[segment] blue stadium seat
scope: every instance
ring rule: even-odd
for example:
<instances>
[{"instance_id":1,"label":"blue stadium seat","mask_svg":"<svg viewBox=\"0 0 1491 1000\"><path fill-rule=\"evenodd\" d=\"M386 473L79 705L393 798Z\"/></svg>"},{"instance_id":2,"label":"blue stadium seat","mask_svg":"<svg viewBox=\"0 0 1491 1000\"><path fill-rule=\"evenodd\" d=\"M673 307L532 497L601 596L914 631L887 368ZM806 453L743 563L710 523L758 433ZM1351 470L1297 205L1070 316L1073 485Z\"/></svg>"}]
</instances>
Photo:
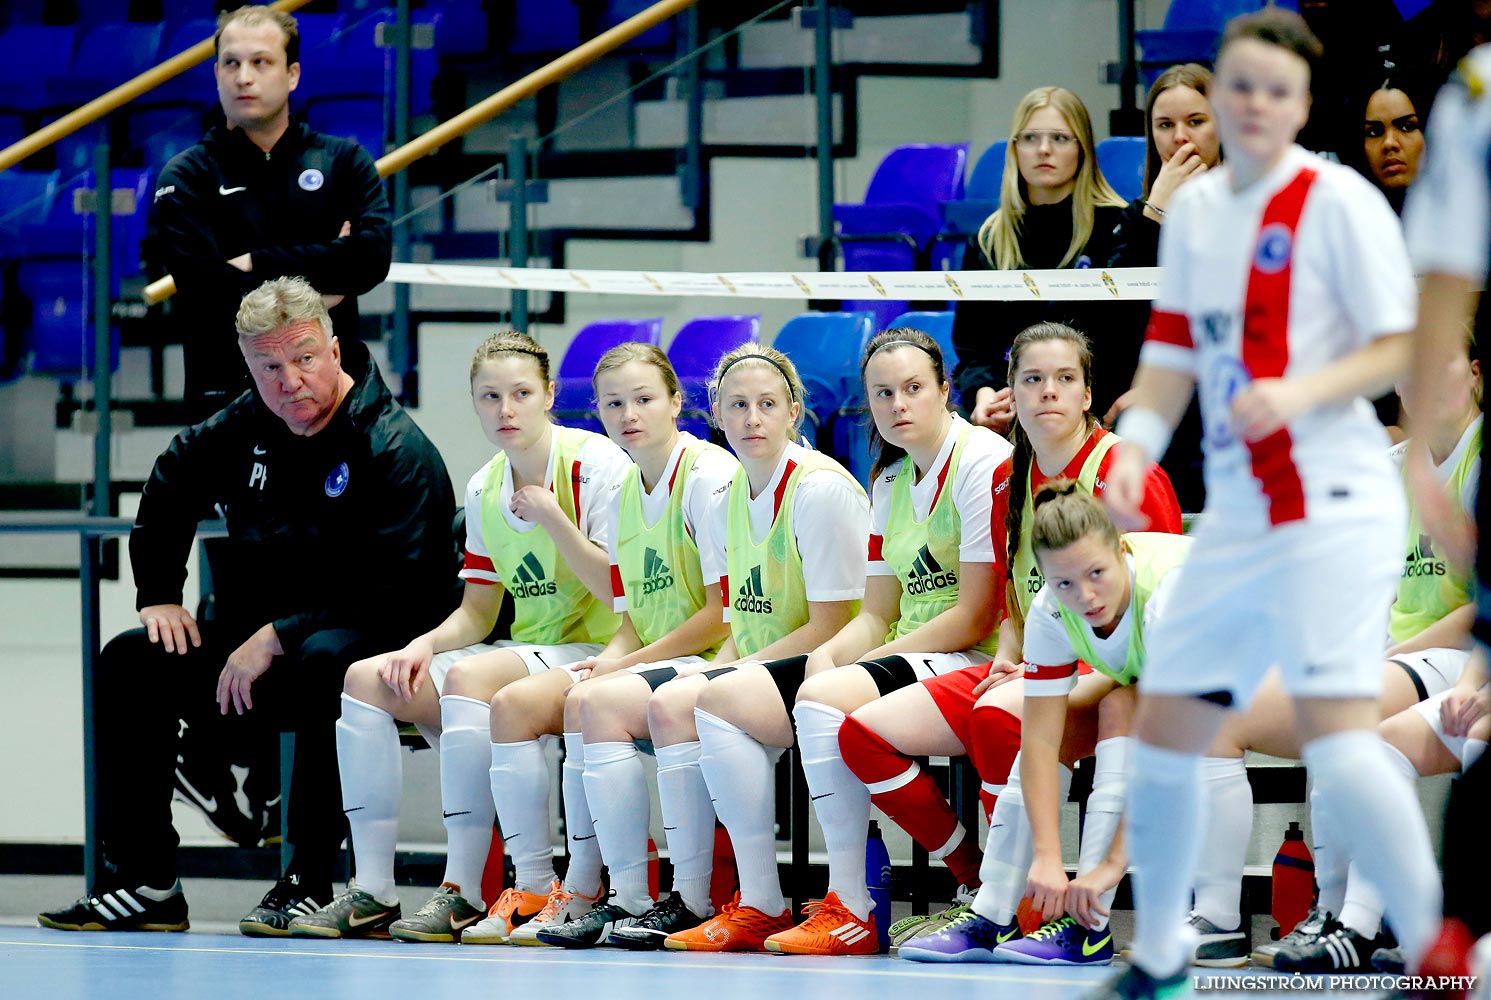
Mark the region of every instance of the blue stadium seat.
<instances>
[{"instance_id":1,"label":"blue stadium seat","mask_svg":"<svg viewBox=\"0 0 1491 1000\"><path fill-rule=\"evenodd\" d=\"M1136 31L1136 39L1142 51L1141 67L1144 71L1146 88L1167 66L1187 62L1212 63L1221 32L1227 21L1238 15L1253 12L1271 4L1284 9L1298 11L1298 0L1172 0L1167 10L1163 29Z\"/></svg>"},{"instance_id":2,"label":"blue stadium seat","mask_svg":"<svg viewBox=\"0 0 1491 1000\"><path fill-rule=\"evenodd\" d=\"M31 325L28 338L29 370L34 373L69 378L84 377L85 365L91 366L94 358L91 316L90 283L86 263L80 260L26 260L17 268L18 288L32 302ZM117 370L119 341L117 331L112 338L111 364Z\"/></svg>"},{"instance_id":3,"label":"blue stadium seat","mask_svg":"<svg viewBox=\"0 0 1491 1000\"><path fill-rule=\"evenodd\" d=\"M392 102L394 81L393 72L394 49L377 47L376 36L379 24L392 24L396 19L395 10L383 9L346 22L340 35L335 75L317 82L316 97L377 96ZM412 49L411 54L411 114L427 114L431 105L431 88L436 70L436 53L434 49ZM432 14L420 10L412 19L414 24L431 23ZM437 39L441 31L439 15L433 15Z\"/></svg>"},{"instance_id":4,"label":"blue stadium seat","mask_svg":"<svg viewBox=\"0 0 1491 1000\"><path fill-rule=\"evenodd\" d=\"M1111 186L1127 201L1132 201L1142 196L1147 142L1143 136L1115 136L1102 141L1097 145L1096 156L1100 171Z\"/></svg>"},{"instance_id":5,"label":"blue stadium seat","mask_svg":"<svg viewBox=\"0 0 1491 1000\"><path fill-rule=\"evenodd\" d=\"M595 415L592 379L597 361L611 348L626 342L641 342L656 345L661 344L662 317L642 319L605 320L589 323L578 331L565 352L556 377L555 418L563 423L604 433L604 427Z\"/></svg>"},{"instance_id":6,"label":"blue stadium seat","mask_svg":"<svg viewBox=\"0 0 1491 1000\"><path fill-rule=\"evenodd\" d=\"M913 144L894 148L880 163L871 180L863 204L835 204L833 210L846 271L913 271L919 264L926 263L935 239L942 229L941 204L964 197L967 150L964 144L948 145ZM844 309L874 311L878 329L909 305L901 300L845 300Z\"/></svg>"},{"instance_id":7,"label":"blue stadium seat","mask_svg":"<svg viewBox=\"0 0 1491 1000\"><path fill-rule=\"evenodd\" d=\"M742 344L759 339L760 315L700 316L681 325L666 351L678 377L684 394L684 412L679 421L679 426L707 440L710 435L710 426L706 417L709 411L708 381L720 357Z\"/></svg>"},{"instance_id":8,"label":"blue stadium seat","mask_svg":"<svg viewBox=\"0 0 1491 1000\"><path fill-rule=\"evenodd\" d=\"M384 103L381 97L358 97L354 98L318 98L307 107L307 120L312 127L327 134L357 141L376 159L385 153L385 130Z\"/></svg>"},{"instance_id":9,"label":"blue stadium seat","mask_svg":"<svg viewBox=\"0 0 1491 1000\"><path fill-rule=\"evenodd\" d=\"M937 342L943 356L944 368L950 383L959 359L953 345L952 334L955 314L952 310L942 311L913 311L904 313L894 319L886 328L905 327L920 330ZM956 386L950 386L950 401L955 405L961 405L961 396Z\"/></svg>"},{"instance_id":10,"label":"blue stadium seat","mask_svg":"<svg viewBox=\"0 0 1491 1000\"><path fill-rule=\"evenodd\" d=\"M201 64L175 77L138 98L139 106L178 105L204 107L217 104L213 60L210 58ZM215 21L208 16L181 20L172 20L167 23L164 42L160 51L162 59L174 56L213 36L216 29Z\"/></svg>"},{"instance_id":11,"label":"blue stadium seat","mask_svg":"<svg viewBox=\"0 0 1491 1000\"><path fill-rule=\"evenodd\" d=\"M85 171L59 182L46 214L41 221L22 225L19 230L27 260L51 260L64 261L76 266L91 255L93 243L92 216L74 213L74 191L93 186L92 171ZM140 246L145 234L148 208L153 195L153 171L133 168L115 168L112 172L112 187L133 189L137 209L133 215L117 215L113 217L112 267L113 281L116 291L120 279L135 276L141 272Z\"/></svg>"},{"instance_id":12,"label":"blue stadium seat","mask_svg":"<svg viewBox=\"0 0 1491 1000\"><path fill-rule=\"evenodd\" d=\"M622 46L619 51L671 50L675 44L676 30L676 19L670 18L644 32ZM599 29L607 30L638 14L652 6L654 0L607 0Z\"/></svg>"},{"instance_id":13,"label":"blue stadium seat","mask_svg":"<svg viewBox=\"0 0 1491 1000\"><path fill-rule=\"evenodd\" d=\"M818 445L821 449L830 439L822 432L831 427L839 411L859 405L863 398L858 367L864 348L875 332L873 314L867 311L806 313L791 318L777 333L772 345L792 360L804 384L806 397L804 404L809 421L818 432Z\"/></svg>"},{"instance_id":14,"label":"blue stadium seat","mask_svg":"<svg viewBox=\"0 0 1491 1000\"><path fill-rule=\"evenodd\" d=\"M85 28L104 23L115 23L128 21L129 16L130 0L76 0L79 25Z\"/></svg>"},{"instance_id":15,"label":"blue stadium seat","mask_svg":"<svg viewBox=\"0 0 1491 1000\"><path fill-rule=\"evenodd\" d=\"M565 52L580 45L579 15L575 0L517 0L513 13L514 19L512 33L506 49L513 55L530 55Z\"/></svg>"},{"instance_id":16,"label":"blue stadium seat","mask_svg":"<svg viewBox=\"0 0 1491 1000\"><path fill-rule=\"evenodd\" d=\"M486 11L478 4L465 0L427 0L423 11L438 15L435 39L436 51L442 56L462 57L482 55L486 53L488 34L488 20ZM542 16L539 20L542 28L562 25L567 17L571 24L576 24L573 4L567 0L546 0L541 4ZM508 42L508 52L518 53L521 40L515 36ZM578 42L576 26L576 39L564 49L574 48ZM526 5L519 2L517 12L520 16Z\"/></svg>"},{"instance_id":17,"label":"blue stadium seat","mask_svg":"<svg viewBox=\"0 0 1491 1000\"><path fill-rule=\"evenodd\" d=\"M128 121L128 140L131 146L142 151L144 163L158 171L173 156L196 143L203 135L205 131L200 110L194 107L177 106L142 109L130 115Z\"/></svg>"},{"instance_id":18,"label":"blue stadium seat","mask_svg":"<svg viewBox=\"0 0 1491 1000\"><path fill-rule=\"evenodd\" d=\"M162 14L163 19L168 22L177 22L190 19L212 18L223 5L219 0L161 0Z\"/></svg>"},{"instance_id":19,"label":"blue stadium seat","mask_svg":"<svg viewBox=\"0 0 1491 1000\"><path fill-rule=\"evenodd\" d=\"M6 148L25 137L27 133L23 116L17 113L7 112L0 112L0 148Z\"/></svg>"},{"instance_id":20,"label":"blue stadium seat","mask_svg":"<svg viewBox=\"0 0 1491 1000\"><path fill-rule=\"evenodd\" d=\"M58 172L30 172L13 169L0 172L0 260L15 260L25 255L26 249L23 234L26 227L43 224L51 209L59 179Z\"/></svg>"},{"instance_id":21,"label":"blue stadium seat","mask_svg":"<svg viewBox=\"0 0 1491 1000\"><path fill-rule=\"evenodd\" d=\"M1008 146L1008 140L999 140L986 149L976 162L969 178L962 199L944 201L940 207L945 226L944 231L951 235L965 236L976 234L985 220L998 209Z\"/></svg>"},{"instance_id":22,"label":"blue stadium seat","mask_svg":"<svg viewBox=\"0 0 1491 1000\"><path fill-rule=\"evenodd\" d=\"M54 80L48 92L50 104L70 108L84 104L159 63L164 31L164 24L124 23L102 23L88 24L85 20L76 51L65 74Z\"/></svg>"},{"instance_id":23,"label":"blue stadium seat","mask_svg":"<svg viewBox=\"0 0 1491 1000\"><path fill-rule=\"evenodd\" d=\"M77 31L74 26L23 24L12 27L0 35L0 107L23 111L35 111L47 106L50 82L65 73L76 45Z\"/></svg>"},{"instance_id":24,"label":"blue stadium seat","mask_svg":"<svg viewBox=\"0 0 1491 1000\"><path fill-rule=\"evenodd\" d=\"M341 33L346 22L341 14L297 12L295 16L299 26L301 75L297 88L292 97L292 108L304 107L307 102L324 95L345 93L338 86Z\"/></svg>"}]
</instances>

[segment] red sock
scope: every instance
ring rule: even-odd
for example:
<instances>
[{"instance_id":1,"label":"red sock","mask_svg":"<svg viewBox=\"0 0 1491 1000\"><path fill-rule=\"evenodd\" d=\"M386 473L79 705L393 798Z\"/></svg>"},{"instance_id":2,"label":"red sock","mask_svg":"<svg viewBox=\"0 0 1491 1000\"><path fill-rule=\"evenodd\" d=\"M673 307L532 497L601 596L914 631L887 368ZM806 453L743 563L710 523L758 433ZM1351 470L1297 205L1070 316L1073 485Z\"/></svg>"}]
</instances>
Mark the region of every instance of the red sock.
<instances>
[{"instance_id":1,"label":"red sock","mask_svg":"<svg viewBox=\"0 0 1491 1000\"><path fill-rule=\"evenodd\" d=\"M933 780L915 763L851 715L839 730L840 748L845 764L871 790L872 802L931 853L943 852L961 828L958 818ZM981 854L973 860L971 874L966 870L967 852L957 854L967 844L978 855L976 840L964 834L960 844L942 859L952 868L954 854L965 871L954 870L955 877L965 884L977 884L977 871Z\"/></svg>"},{"instance_id":2,"label":"red sock","mask_svg":"<svg viewBox=\"0 0 1491 1000\"><path fill-rule=\"evenodd\" d=\"M1006 784L1021 743L1021 721L1010 713L993 705L976 706L972 713L969 726L970 736L969 755L981 779L980 799L987 818L991 817L999 793Z\"/></svg>"}]
</instances>

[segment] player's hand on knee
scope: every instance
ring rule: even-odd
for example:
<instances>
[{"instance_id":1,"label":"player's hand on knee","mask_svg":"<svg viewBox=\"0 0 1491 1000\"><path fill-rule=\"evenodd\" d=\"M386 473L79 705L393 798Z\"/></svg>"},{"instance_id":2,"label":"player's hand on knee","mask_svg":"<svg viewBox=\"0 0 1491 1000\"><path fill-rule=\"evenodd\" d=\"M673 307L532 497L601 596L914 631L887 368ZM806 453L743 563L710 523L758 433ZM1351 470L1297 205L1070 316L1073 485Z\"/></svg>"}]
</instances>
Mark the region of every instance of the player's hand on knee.
<instances>
[{"instance_id":1,"label":"player's hand on knee","mask_svg":"<svg viewBox=\"0 0 1491 1000\"><path fill-rule=\"evenodd\" d=\"M240 716L253 708L251 690L253 683L269 669L275 656L284 652L272 623L262 627L230 654L217 682L217 699L221 714L227 714L230 704Z\"/></svg>"},{"instance_id":2,"label":"player's hand on knee","mask_svg":"<svg viewBox=\"0 0 1491 1000\"><path fill-rule=\"evenodd\" d=\"M996 659L988 664L988 675L976 685L972 691L972 695L976 698L991 689L1021 678L1023 674L1020 664L1014 663L1007 659Z\"/></svg>"},{"instance_id":3,"label":"player's hand on knee","mask_svg":"<svg viewBox=\"0 0 1491 1000\"><path fill-rule=\"evenodd\" d=\"M419 637L408 644L404 649L388 654L378 674L384 683L405 702L411 701L426 681L433 654L433 647L425 637Z\"/></svg>"},{"instance_id":4,"label":"player's hand on knee","mask_svg":"<svg viewBox=\"0 0 1491 1000\"><path fill-rule=\"evenodd\" d=\"M1472 727L1491 710L1491 704L1487 704L1491 695L1482 690L1468 690L1455 686L1448 694L1441 704L1441 722L1447 736L1456 737L1468 736Z\"/></svg>"},{"instance_id":5,"label":"player's hand on knee","mask_svg":"<svg viewBox=\"0 0 1491 1000\"><path fill-rule=\"evenodd\" d=\"M140 619L147 631L148 640L152 643L160 643L167 653L173 652L184 655L189 647L200 647L202 643L197 623L191 614L182 605L167 604L147 606L139 612Z\"/></svg>"}]
</instances>

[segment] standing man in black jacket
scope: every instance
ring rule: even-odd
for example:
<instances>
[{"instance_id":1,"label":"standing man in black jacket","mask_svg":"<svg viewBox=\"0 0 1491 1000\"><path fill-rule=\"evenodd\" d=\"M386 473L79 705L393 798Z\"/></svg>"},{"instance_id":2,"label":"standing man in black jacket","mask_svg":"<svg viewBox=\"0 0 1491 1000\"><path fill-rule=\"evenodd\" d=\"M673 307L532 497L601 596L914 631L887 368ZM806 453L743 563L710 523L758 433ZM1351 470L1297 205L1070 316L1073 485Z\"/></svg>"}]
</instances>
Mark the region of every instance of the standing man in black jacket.
<instances>
[{"instance_id":1,"label":"standing man in black jacket","mask_svg":"<svg viewBox=\"0 0 1491 1000\"><path fill-rule=\"evenodd\" d=\"M143 494L129 545L142 627L122 634L105 646L98 664L99 823L107 870L76 905L39 916L42 925L67 930L185 930L188 908L177 877L170 805L177 719L197 705L217 703L219 725L230 739L289 729L297 734L287 834L296 849L288 871L240 925L245 934L286 934L290 919L330 901L333 860L344 834L334 733L344 672L353 661L393 647L438 623L458 601L453 569L459 560L451 523L456 503L447 470L435 448L391 395L361 343L340 344L319 292L300 278L278 278L246 295L237 316L238 345L258 391L243 394L206 421L182 431L158 459ZM185 564L200 511L216 506L224 512L236 573L218 581L229 613L199 624L182 605Z\"/></svg>"},{"instance_id":2,"label":"standing man in black jacket","mask_svg":"<svg viewBox=\"0 0 1491 1000\"><path fill-rule=\"evenodd\" d=\"M346 345L360 336L357 297L385 279L392 254L388 203L371 156L354 142L317 133L290 117L288 100L300 81L300 39L295 18L263 6L247 6L221 15L216 34L214 71L225 122L164 166L155 192L148 254L154 272L170 272L179 290L169 304L171 325L184 346L187 416L190 423L206 419L251 387L234 332L234 317L243 296L265 280L286 275L304 277L324 295L340 340ZM237 747L231 760L190 717L180 744L179 795L202 810L211 825L230 838L248 845L276 834L277 749L273 743ZM221 545L212 540L205 546L216 610L222 607L220 580L236 573ZM250 766L243 788L250 804L247 816L239 810L230 762Z\"/></svg>"},{"instance_id":3,"label":"standing man in black jacket","mask_svg":"<svg viewBox=\"0 0 1491 1000\"><path fill-rule=\"evenodd\" d=\"M235 342L233 322L240 298L269 278L301 275L326 296L333 323L344 343L358 338L357 296L384 281L391 261L390 207L371 155L354 142L318 133L290 117L289 98L300 80L300 39L294 17L262 6L246 6L220 16L215 40L215 77L226 124L212 128L198 144L173 157L161 171L151 213L151 263L174 277L178 291L170 302L172 325L183 341L189 420L205 419L250 386Z\"/></svg>"}]
</instances>

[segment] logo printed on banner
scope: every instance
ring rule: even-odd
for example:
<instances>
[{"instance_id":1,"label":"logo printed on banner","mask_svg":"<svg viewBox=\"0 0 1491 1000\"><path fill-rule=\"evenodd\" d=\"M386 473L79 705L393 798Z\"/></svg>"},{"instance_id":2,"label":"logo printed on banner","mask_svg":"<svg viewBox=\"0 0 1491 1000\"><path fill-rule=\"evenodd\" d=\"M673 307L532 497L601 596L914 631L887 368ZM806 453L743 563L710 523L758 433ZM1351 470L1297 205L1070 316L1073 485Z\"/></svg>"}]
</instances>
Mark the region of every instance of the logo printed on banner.
<instances>
[{"instance_id":1,"label":"logo printed on banner","mask_svg":"<svg viewBox=\"0 0 1491 1000\"><path fill-rule=\"evenodd\" d=\"M948 272L943 272L943 276L946 283L959 298L962 298L964 294L960 286Z\"/></svg>"},{"instance_id":2,"label":"logo printed on banner","mask_svg":"<svg viewBox=\"0 0 1491 1000\"><path fill-rule=\"evenodd\" d=\"M1115 281L1111 275L1105 270L1101 272L1101 279L1114 298L1119 298L1119 291Z\"/></svg>"},{"instance_id":3,"label":"logo printed on banner","mask_svg":"<svg viewBox=\"0 0 1491 1000\"><path fill-rule=\"evenodd\" d=\"M1292 236L1289 226L1283 223L1273 223L1264 227L1260 232L1254 260L1255 268L1266 274L1276 274L1283 270L1289 263L1292 247Z\"/></svg>"},{"instance_id":4,"label":"logo printed on banner","mask_svg":"<svg viewBox=\"0 0 1491 1000\"><path fill-rule=\"evenodd\" d=\"M1033 277L1027 273L1022 273L1022 279L1028 289L1035 298L1039 299L1041 296L1039 288Z\"/></svg>"},{"instance_id":5,"label":"logo printed on banner","mask_svg":"<svg viewBox=\"0 0 1491 1000\"><path fill-rule=\"evenodd\" d=\"M313 168L308 168L299 175L298 182L300 188L311 193L318 190L325 184L324 175L320 170Z\"/></svg>"},{"instance_id":6,"label":"logo printed on banner","mask_svg":"<svg viewBox=\"0 0 1491 1000\"><path fill-rule=\"evenodd\" d=\"M341 496L347 488L350 478L350 470L347 462L342 462L327 475L324 486L325 492L328 497L335 498Z\"/></svg>"}]
</instances>

